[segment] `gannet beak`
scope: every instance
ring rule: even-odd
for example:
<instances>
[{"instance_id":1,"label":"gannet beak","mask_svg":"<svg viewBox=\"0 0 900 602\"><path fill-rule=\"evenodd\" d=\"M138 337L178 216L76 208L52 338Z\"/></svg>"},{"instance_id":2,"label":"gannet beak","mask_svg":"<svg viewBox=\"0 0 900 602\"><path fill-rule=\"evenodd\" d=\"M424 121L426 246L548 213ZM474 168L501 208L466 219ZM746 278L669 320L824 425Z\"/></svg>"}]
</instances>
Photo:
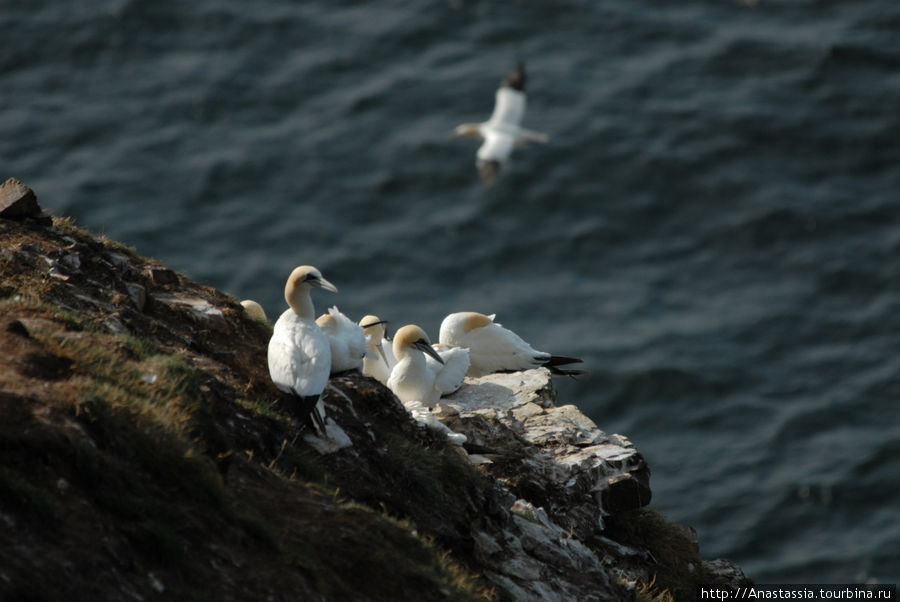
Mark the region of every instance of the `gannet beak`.
<instances>
[{"instance_id":1,"label":"gannet beak","mask_svg":"<svg viewBox=\"0 0 900 602\"><path fill-rule=\"evenodd\" d=\"M312 286L315 286L334 293L339 292L336 286L324 278L320 278L309 281Z\"/></svg>"},{"instance_id":2,"label":"gannet beak","mask_svg":"<svg viewBox=\"0 0 900 602\"><path fill-rule=\"evenodd\" d=\"M392 369L384 353L383 346L380 342L375 345L375 349L389 371Z\"/></svg>"},{"instance_id":3,"label":"gannet beak","mask_svg":"<svg viewBox=\"0 0 900 602\"><path fill-rule=\"evenodd\" d=\"M420 350L434 358L437 361L442 364L444 364L443 360L437 352L427 341L421 339L412 344L412 346Z\"/></svg>"}]
</instances>

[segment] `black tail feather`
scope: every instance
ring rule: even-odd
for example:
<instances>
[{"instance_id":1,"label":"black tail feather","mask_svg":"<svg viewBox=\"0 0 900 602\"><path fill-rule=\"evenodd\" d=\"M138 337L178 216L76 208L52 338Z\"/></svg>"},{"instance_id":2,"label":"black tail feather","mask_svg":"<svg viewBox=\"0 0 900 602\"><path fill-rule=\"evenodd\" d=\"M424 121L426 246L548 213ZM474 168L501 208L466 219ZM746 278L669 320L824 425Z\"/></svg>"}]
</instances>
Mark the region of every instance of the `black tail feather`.
<instances>
[{"instance_id":1,"label":"black tail feather","mask_svg":"<svg viewBox=\"0 0 900 602\"><path fill-rule=\"evenodd\" d=\"M309 415L313 426L320 436L327 436L327 431L326 424L323 416L319 412L317 406L314 404L312 409Z\"/></svg>"},{"instance_id":2,"label":"black tail feather","mask_svg":"<svg viewBox=\"0 0 900 602\"><path fill-rule=\"evenodd\" d=\"M320 395L308 396L297 395L296 391L292 390L292 400L297 416L303 419L309 427L313 428L319 436L326 436L326 427L324 418L318 411L317 405Z\"/></svg>"}]
</instances>

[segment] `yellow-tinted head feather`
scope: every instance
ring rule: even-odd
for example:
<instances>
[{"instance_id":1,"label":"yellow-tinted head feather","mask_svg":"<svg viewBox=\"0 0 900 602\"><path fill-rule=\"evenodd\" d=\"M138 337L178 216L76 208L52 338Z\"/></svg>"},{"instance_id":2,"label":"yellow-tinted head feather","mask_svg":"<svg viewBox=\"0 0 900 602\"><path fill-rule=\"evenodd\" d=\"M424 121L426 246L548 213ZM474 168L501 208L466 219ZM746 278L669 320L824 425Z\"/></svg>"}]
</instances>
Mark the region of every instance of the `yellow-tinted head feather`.
<instances>
[{"instance_id":1,"label":"yellow-tinted head feather","mask_svg":"<svg viewBox=\"0 0 900 602\"><path fill-rule=\"evenodd\" d=\"M476 312L464 312L464 316L462 318L462 322L465 332L469 332L477 328L485 327L493 322L493 316L489 316Z\"/></svg>"}]
</instances>

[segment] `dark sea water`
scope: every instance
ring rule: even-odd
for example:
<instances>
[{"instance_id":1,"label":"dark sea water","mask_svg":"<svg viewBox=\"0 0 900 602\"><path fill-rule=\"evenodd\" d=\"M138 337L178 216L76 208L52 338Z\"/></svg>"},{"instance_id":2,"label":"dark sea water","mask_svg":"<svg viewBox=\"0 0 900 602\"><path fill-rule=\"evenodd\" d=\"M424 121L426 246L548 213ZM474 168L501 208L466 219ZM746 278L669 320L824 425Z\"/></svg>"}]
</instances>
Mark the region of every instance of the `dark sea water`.
<instances>
[{"instance_id":1,"label":"dark sea water","mask_svg":"<svg viewBox=\"0 0 900 602\"><path fill-rule=\"evenodd\" d=\"M900 577L900 3L896 0L683 0L563 0L556 2L226 2L221 0L60 2L4 0L0 2L0 179L15 175L36 190L43 207L131 245L204 283L262 302L271 317L283 310L283 282L294 265L314 263L341 293L315 295L319 310L335 302L352 318L373 312L399 325L415 321L436 337L442 316L458 309L492 313L540 349L584 357L590 375L559 383L560 403L576 403L605 430L627 434L651 463L655 506L673 520L696 527L704 557L729 556L758 582L897 582ZM550 144L519 149L495 187L481 186L473 164L477 143L448 137L455 124L488 118L497 83L520 58L529 70L528 127L551 134Z\"/></svg>"}]
</instances>

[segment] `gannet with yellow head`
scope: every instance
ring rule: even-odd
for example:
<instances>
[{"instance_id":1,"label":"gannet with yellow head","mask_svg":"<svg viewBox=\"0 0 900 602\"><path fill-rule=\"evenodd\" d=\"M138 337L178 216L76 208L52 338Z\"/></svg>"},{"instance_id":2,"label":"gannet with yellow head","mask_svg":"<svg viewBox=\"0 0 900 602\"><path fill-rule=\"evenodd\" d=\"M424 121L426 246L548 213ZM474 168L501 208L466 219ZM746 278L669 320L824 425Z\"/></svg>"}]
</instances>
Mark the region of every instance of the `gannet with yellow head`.
<instances>
[{"instance_id":1,"label":"gannet with yellow head","mask_svg":"<svg viewBox=\"0 0 900 602\"><path fill-rule=\"evenodd\" d=\"M455 135L484 141L476 153L476 165L483 181L488 185L493 184L501 168L508 160L514 147L524 145L530 142L547 142L548 138L545 134L528 130L521 127L526 105L525 83L526 77L524 64L520 63L503 81L496 92L494 110L489 120L481 123L466 123L459 126L454 130Z\"/></svg>"},{"instance_id":2,"label":"gannet with yellow head","mask_svg":"<svg viewBox=\"0 0 900 602\"><path fill-rule=\"evenodd\" d=\"M426 333L417 325L408 325L399 329L393 339L392 348L397 361L391 372L387 385L403 403L419 401L428 406L435 404L443 394L459 388L465 376L465 372L453 375L458 381L453 384L451 374L445 374L439 369L430 369L426 360L426 354L434 359L439 366L444 366L444 361L432 346Z\"/></svg>"},{"instance_id":3,"label":"gannet with yellow head","mask_svg":"<svg viewBox=\"0 0 900 602\"><path fill-rule=\"evenodd\" d=\"M458 312L449 315L443 320L440 328L439 339L442 344L465 348L469 349L470 365L468 371L468 376L481 376L494 372L526 370L543 366L549 369L551 373L572 376L584 373L584 371L559 368L558 366L573 363L581 363L581 359L554 355L536 350L515 333L494 322L495 314L487 315L476 312Z\"/></svg>"},{"instance_id":4,"label":"gannet with yellow head","mask_svg":"<svg viewBox=\"0 0 900 602\"><path fill-rule=\"evenodd\" d=\"M264 310L260 304L254 300L248 299L239 302L249 316L257 320L260 320L267 323L268 320Z\"/></svg>"},{"instance_id":5,"label":"gannet with yellow head","mask_svg":"<svg viewBox=\"0 0 900 602\"><path fill-rule=\"evenodd\" d=\"M325 433L324 408L319 399L327 383L331 367L331 351L328 339L315 322L315 312L310 293L314 287L337 293L337 287L322 277L319 270L311 266L299 266L292 271L285 285L285 298L289 306L276 321L268 347L268 364L271 378L276 387L284 392L293 394L299 399L304 412L308 409L314 427L321 433Z\"/></svg>"},{"instance_id":6,"label":"gannet with yellow head","mask_svg":"<svg viewBox=\"0 0 900 602\"><path fill-rule=\"evenodd\" d=\"M325 334L329 341L331 352L331 375L351 370L362 370L364 357L366 352L367 339L362 328L352 321L334 305L324 314L316 319L316 323Z\"/></svg>"}]
</instances>

